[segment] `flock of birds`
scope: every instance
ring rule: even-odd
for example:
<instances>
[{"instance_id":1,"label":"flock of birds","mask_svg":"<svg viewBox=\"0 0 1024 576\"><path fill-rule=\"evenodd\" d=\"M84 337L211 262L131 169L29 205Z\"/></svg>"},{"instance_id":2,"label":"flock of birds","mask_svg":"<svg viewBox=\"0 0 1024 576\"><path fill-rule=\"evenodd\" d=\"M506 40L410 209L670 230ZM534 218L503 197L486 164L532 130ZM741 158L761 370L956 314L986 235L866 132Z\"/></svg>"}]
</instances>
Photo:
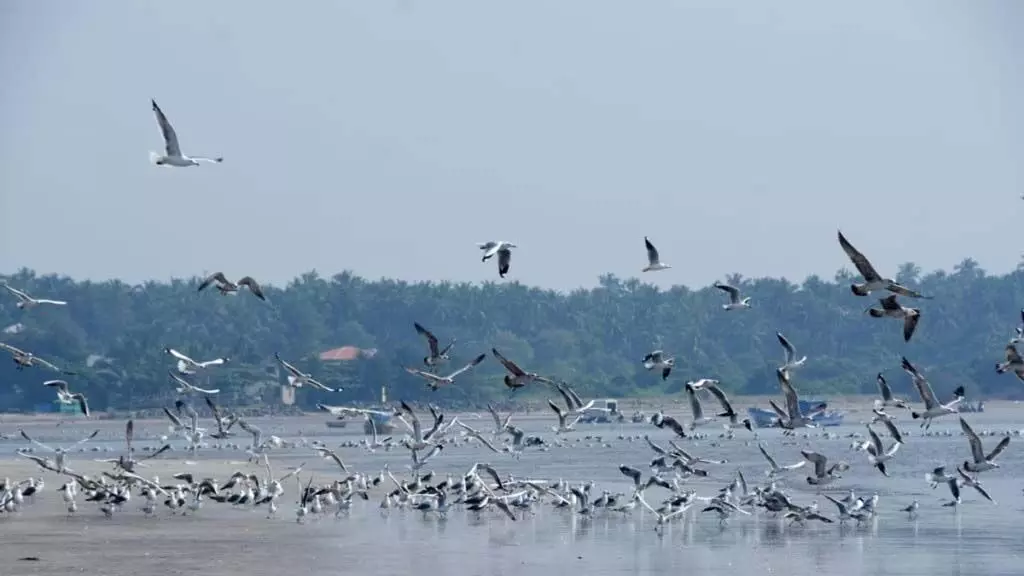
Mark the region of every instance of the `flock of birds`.
<instances>
[{"instance_id":1,"label":"flock of birds","mask_svg":"<svg viewBox=\"0 0 1024 576\"><path fill-rule=\"evenodd\" d=\"M823 494L835 506L834 515L818 509L816 502L802 504L785 488L793 472L808 470L802 482L819 492L835 484L852 465L816 451L801 450L801 461L779 466L748 419L742 422L719 381L708 377L688 382L685 387L691 418L687 422L658 410L648 424L671 435L666 449L647 434L619 438L645 441L654 456L645 466L618 465L630 488L623 493L595 489L594 482L571 483L562 479L516 478L492 463L480 462L441 479L423 469L448 447L472 447L497 457L515 458L572 445L567 437L585 415L615 410L583 399L568 383L528 371L494 347L489 352L505 368L504 385L513 390L529 386L547 386L562 402L550 401L553 437L529 433L489 406L494 428L481 430L428 404L431 423L426 428L413 407L403 401L393 409L375 410L351 406L319 404L319 408L337 416L365 416L370 431L365 440L332 448L318 442L290 441L266 433L239 415L223 409L213 400L220 390L196 386L188 378L230 362L229 357L198 361L172 348L164 349L174 364L168 375L182 397L164 411L171 425L158 448L135 451L133 419L125 424L125 452L116 458L100 460L111 468L91 476L71 468L68 455L98 435L98 430L68 447L53 447L20 431L29 447L17 453L64 480L58 490L69 515L77 514L79 495L109 517L124 510L134 497L141 499L142 513L155 516L162 507L174 515L196 514L206 501L233 508L263 508L274 518L292 477L297 483L295 518L300 523L329 511L340 517L378 490L381 509L412 509L444 520L455 506L479 515L491 511L515 521L544 503L584 520L599 514L629 514L638 509L650 513L658 533L693 510L712 514L723 524L732 518L763 513L780 515L791 523L869 521L880 511L878 493L864 499L851 490L842 498ZM867 439L853 445L880 474L888 476L908 438L889 408L906 410L926 431L936 419L955 414L966 393L962 386L943 404L919 369L903 357L902 368L910 376L924 407L914 410L907 401L896 397L881 373L877 378L880 394L872 406L873 419L865 424ZM721 489L700 495L690 482L708 483L708 466L723 466L728 462L695 456L692 448L711 437L698 428L717 422L724 426L723 440L748 433L766 462L765 485L750 486L742 470L736 470ZM173 473L171 481L143 474L146 462L172 451L173 438L182 438L190 455L216 441L218 446L243 449L250 464L261 464L260 472L239 470L222 479L188 472ZM921 309L903 306L896 298L929 298L884 276L839 232L839 244L865 280L850 287L856 297L887 292L869 312L871 317L901 319L904 339L909 342L921 319ZM980 437L962 416L958 423L969 444L970 456L951 473L942 465L923 474L930 487L946 485L952 498L943 506L959 506L965 486L993 502L979 475L1000 468L996 460L1011 442L1008 434L987 454ZM823 403L804 412L791 377L808 361L781 332L776 334L785 354L776 374L784 402L770 401L776 427L789 437L816 426L814 417L827 407ZM442 347L436 335L416 321L413 328L428 344L422 367L405 368L433 390L455 384L456 378L482 363L488 356L483 353L443 376L438 370L451 361L455 338ZM387 465L374 475L352 470L339 452L342 448L409 452L409 478L399 480ZM278 476L271 465L270 453L282 450L308 450L337 464L337 471L318 480L312 472L302 481L304 463ZM0 514L13 517L42 493L45 479L33 477L17 482L5 477L0 488ZM184 156L169 121L154 100L152 106L165 141L165 154L150 153L156 165L186 167L224 159ZM202 280L197 291L213 286L223 295L237 294L243 287L265 302L263 288L249 275L233 283L219 271ZM76 404L84 418L91 416L87 398L62 379L45 381L62 404ZM342 388L332 388L275 354L291 385L338 393ZM38 366L69 375L75 374L22 349L0 342L19 370ZM514 244L503 240L479 244L484 262L497 255L499 277L508 274ZM1024 325L1005 349L1006 360L995 367L999 373L1011 371L1024 381L1024 361L1014 346L1024 337ZM653 350L642 358L643 367L669 379L676 361L663 350ZM717 282L713 285L727 294L726 312L749 310L752 298L733 286ZM43 305L67 306L65 301L34 298L25 292L3 284L24 311ZM401 438L380 436L375 422L382 415L403 426ZM649 272L669 269L650 239L645 237ZM213 427L200 427L200 415L187 398L201 395L211 414ZM710 416L703 409L705 393L722 409ZM233 443L235 426L252 438L249 443ZM901 510L915 517L921 505L916 499ZM875 428L879 423L888 441ZM37 455L36 448L53 455Z\"/></svg>"}]
</instances>

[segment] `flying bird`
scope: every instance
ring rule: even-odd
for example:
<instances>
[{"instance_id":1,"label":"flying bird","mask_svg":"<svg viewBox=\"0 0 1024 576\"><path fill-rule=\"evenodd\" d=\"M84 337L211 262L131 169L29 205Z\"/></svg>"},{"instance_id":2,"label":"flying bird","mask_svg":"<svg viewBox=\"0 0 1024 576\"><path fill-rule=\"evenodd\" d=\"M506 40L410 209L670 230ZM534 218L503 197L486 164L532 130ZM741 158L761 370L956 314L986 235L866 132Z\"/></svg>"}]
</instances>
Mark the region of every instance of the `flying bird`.
<instances>
[{"instance_id":1,"label":"flying bird","mask_svg":"<svg viewBox=\"0 0 1024 576\"><path fill-rule=\"evenodd\" d=\"M797 353L795 348L785 336L780 332L776 332L777 338L784 349L785 357L785 362L781 368L788 371L803 365L808 357L804 356L799 359L796 358Z\"/></svg>"},{"instance_id":2,"label":"flying bird","mask_svg":"<svg viewBox=\"0 0 1024 576\"><path fill-rule=\"evenodd\" d=\"M229 362L231 358L218 358L202 362L198 362L172 348L165 348L164 352L178 360L176 368L179 373L185 375L191 375L196 373L196 371L204 369L213 366L223 365Z\"/></svg>"},{"instance_id":3,"label":"flying bird","mask_svg":"<svg viewBox=\"0 0 1024 576\"><path fill-rule=\"evenodd\" d=\"M659 368L661 369L662 379L666 380L670 374L674 366L674 358L666 358L662 350L655 350L645 355L642 361L644 368L650 371Z\"/></svg>"},{"instance_id":4,"label":"flying bird","mask_svg":"<svg viewBox=\"0 0 1024 576\"><path fill-rule=\"evenodd\" d=\"M503 380L506 386L511 389L520 388L535 381L554 385L554 382L549 379L532 372L527 372L522 369L515 363L504 357L496 348L492 348L492 353L501 363L509 373L505 375Z\"/></svg>"},{"instance_id":5,"label":"flying bird","mask_svg":"<svg viewBox=\"0 0 1024 576\"><path fill-rule=\"evenodd\" d=\"M745 297L741 299L740 290L730 285L718 282L714 282L714 287L726 292L729 294L730 302L722 306L724 310L729 311L729 310L746 309L751 308L750 302L751 298L749 297Z\"/></svg>"},{"instance_id":6,"label":"flying bird","mask_svg":"<svg viewBox=\"0 0 1024 576\"><path fill-rule=\"evenodd\" d=\"M485 243L478 243L478 247L484 251L481 262L485 262L496 254L498 255L498 267L499 275L502 279L508 273L511 259L511 248L516 248L517 246L511 242L501 241L489 241Z\"/></svg>"},{"instance_id":7,"label":"flying bird","mask_svg":"<svg viewBox=\"0 0 1024 576\"><path fill-rule=\"evenodd\" d=\"M20 371L26 368L37 365L46 367L58 372L74 376L75 372L64 370L49 362L40 358L32 353L21 350L13 346L0 342L0 350L6 351L12 355L12 360L16 365L16 369Z\"/></svg>"},{"instance_id":8,"label":"flying bird","mask_svg":"<svg viewBox=\"0 0 1024 576\"><path fill-rule=\"evenodd\" d=\"M341 387L334 389L328 387L313 378L311 374L302 372L291 364L285 361L275 352L275 359L290 373L287 378L288 384L296 388L302 387L307 384L313 387L329 392L342 391Z\"/></svg>"},{"instance_id":9,"label":"flying bird","mask_svg":"<svg viewBox=\"0 0 1024 576\"><path fill-rule=\"evenodd\" d=\"M427 371L420 370L413 368L405 368L411 374L419 376L427 380L428 385L431 389L436 391L441 385L453 385L455 377L471 369L480 363L486 358L486 354L482 353L475 358L468 364L446 376L442 377Z\"/></svg>"},{"instance_id":10,"label":"flying bird","mask_svg":"<svg viewBox=\"0 0 1024 576\"><path fill-rule=\"evenodd\" d=\"M222 272L215 272L202 281L198 287L197 292L201 292L213 283L216 283L216 287L222 295L237 293L242 286L248 287L253 294L262 301L266 301L265 296L259 284L250 276L245 276L236 283L229 281Z\"/></svg>"},{"instance_id":11,"label":"flying bird","mask_svg":"<svg viewBox=\"0 0 1024 576\"><path fill-rule=\"evenodd\" d=\"M1024 380L1024 360L1019 353L1012 342L1005 347L1006 362L996 364L996 372L1002 374L1008 371L1012 371L1019 379Z\"/></svg>"},{"instance_id":12,"label":"flying bird","mask_svg":"<svg viewBox=\"0 0 1024 576\"><path fill-rule=\"evenodd\" d=\"M872 318L892 318L903 319L904 325L903 330L903 334L905 342L909 342L916 328L921 316L920 309L905 307L898 303L896 294L893 294L879 300L881 304L881 308L869 308L868 312Z\"/></svg>"},{"instance_id":13,"label":"flying bird","mask_svg":"<svg viewBox=\"0 0 1024 576\"><path fill-rule=\"evenodd\" d=\"M63 380L50 380L43 383L46 386L55 387L58 400L61 404L68 405L77 403L81 412L85 417L89 417L89 409L86 397L81 393L71 393L68 388L68 383Z\"/></svg>"},{"instance_id":14,"label":"flying bird","mask_svg":"<svg viewBox=\"0 0 1024 576\"><path fill-rule=\"evenodd\" d=\"M644 238L648 261L648 265L641 271L646 272L663 270L671 268L671 266L660 261L659 253L655 246L651 243L646 235Z\"/></svg>"},{"instance_id":15,"label":"flying bird","mask_svg":"<svg viewBox=\"0 0 1024 576\"><path fill-rule=\"evenodd\" d=\"M183 155L180 149L178 139L175 131L155 100L151 100L152 108L155 114L165 142L165 155L150 151L150 158L153 163L159 166L167 166L180 167L197 166L200 162L219 163L223 161L222 157L213 158L196 156L192 157Z\"/></svg>"},{"instance_id":16,"label":"flying bird","mask_svg":"<svg viewBox=\"0 0 1024 576\"><path fill-rule=\"evenodd\" d=\"M449 354L456 341L454 337L444 349L439 349L439 342L436 336L417 322L414 322L414 326L418 334L422 335L427 341L429 349L429 355L423 358L424 365L433 370L440 364L449 360Z\"/></svg>"},{"instance_id":17,"label":"flying bird","mask_svg":"<svg viewBox=\"0 0 1024 576\"><path fill-rule=\"evenodd\" d=\"M27 310L42 304L46 304L63 306L68 303L65 301L33 298L26 293L16 289L5 283L1 285L20 300L16 305L20 309Z\"/></svg>"},{"instance_id":18,"label":"flying bird","mask_svg":"<svg viewBox=\"0 0 1024 576\"><path fill-rule=\"evenodd\" d=\"M882 277L863 254L850 244L843 234L839 230L838 239L840 244L844 251L865 280L863 284L852 283L851 289L854 294L860 296L866 296L873 292L884 290L912 298L929 298L920 293L903 286L891 279Z\"/></svg>"}]
</instances>

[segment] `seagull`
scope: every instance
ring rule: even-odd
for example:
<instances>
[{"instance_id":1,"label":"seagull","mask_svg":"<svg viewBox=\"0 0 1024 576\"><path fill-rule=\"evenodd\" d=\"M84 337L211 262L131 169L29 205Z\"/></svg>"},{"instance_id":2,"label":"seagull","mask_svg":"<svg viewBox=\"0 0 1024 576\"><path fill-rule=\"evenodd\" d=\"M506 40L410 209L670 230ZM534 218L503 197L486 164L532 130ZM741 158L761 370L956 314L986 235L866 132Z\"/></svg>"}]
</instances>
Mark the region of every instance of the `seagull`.
<instances>
[{"instance_id":1,"label":"seagull","mask_svg":"<svg viewBox=\"0 0 1024 576\"><path fill-rule=\"evenodd\" d=\"M915 498L911 504L901 509L902 512L907 512L909 517L912 519L917 516L917 511L919 508L919 501Z\"/></svg>"},{"instance_id":2,"label":"seagull","mask_svg":"<svg viewBox=\"0 0 1024 576\"><path fill-rule=\"evenodd\" d=\"M435 368L440 364L449 360L449 354L456 341L454 337L444 349L439 349L439 342L435 335L417 322L414 322L414 326L418 334L423 336L427 339L430 355L423 358L424 365L431 369Z\"/></svg>"},{"instance_id":3,"label":"seagull","mask_svg":"<svg viewBox=\"0 0 1024 576\"><path fill-rule=\"evenodd\" d=\"M903 319L904 323L903 334L905 342L909 342L916 328L921 316L920 309L916 308L910 308L903 306L897 302L897 295L894 294L880 299L881 308L869 308L868 312L872 318L892 318Z\"/></svg>"},{"instance_id":4,"label":"seagull","mask_svg":"<svg viewBox=\"0 0 1024 576\"><path fill-rule=\"evenodd\" d=\"M1022 324L1015 328L1015 335L1010 341L1011 344L1015 344L1017 343L1024 342L1024 308L1022 308L1021 311Z\"/></svg>"},{"instance_id":5,"label":"seagull","mask_svg":"<svg viewBox=\"0 0 1024 576\"><path fill-rule=\"evenodd\" d=\"M909 407L905 400L901 399L895 398L890 387L881 373L877 373L876 379L881 395L881 400L876 399L875 404L876 408L882 408L887 406L891 406L908 409Z\"/></svg>"},{"instance_id":6,"label":"seagull","mask_svg":"<svg viewBox=\"0 0 1024 576\"><path fill-rule=\"evenodd\" d=\"M798 428L815 426L813 418L817 413L825 410L828 406L823 403L814 408L810 413L806 414L800 411L799 398L797 392L790 382L789 372L779 367L776 374L786 401L786 411L781 410L773 401L769 402L780 417L779 423L782 427L791 430Z\"/></svg>"},{"instance_id":7,"label":"seagull","mask_svg":"<svg viewBox=\"0 0 1024 576\"><path fill-rule=\"evenodd\" d=\"M881 277L863 254L853 247L839 230L838 237L840 245L865 280L864 284L852 284L851 289L854 294L860 296L866 296L873 292L884 290L912 298L931 299L920 293L905 287L890 279Z\"/></svg>"},{"instance_id":8,"label":"seagull","mask_svg":"<svg viewBox=\"0 0 1024 576\"><path fill-rule=\"evenodd\" d=\"M994 469L1000 467L994 461L1006 448L1010 442L1010 436L1005 436L989 454L985 456L982 443L980 439L963 417L960 417L960 425L969 442L971 450L973 462L969 461L964 461L963 468L967 471L975 474Z\"/></svg>"},{"instance_id":9,"label":"seagull","mask_svg":"<svg viewBox=\"0 0 1024 576\"><path fill-rule=\"evenodd\" d=\"M766 471L766 475L770 478L774 479L776 476L799 469L805 466L807 462L806 459L791 465L779 466L776 462L767 452L763 444L759 442L758 447L760 451L769 464L770 468Z\"/></svg>"},{"instance_id":10,"label":"seagull","mask_svg":"<svg viewBox=\"0 0 1024 576\"><path fill-rule=\"evenodd\" d=\"M265 296L259 284L250 276L245 276L236 283L229 281L222 272L215 272L203 280L198 287L197 292L200 292L215 282L217 290L223 295L237 293L242 286L248 287L253 294L262 301L266 301Z\"/></svg>"},{"instance_id":11,"label":"seagull","mask_svg":"<svg viewBox=\"0 0 1024 576\"><path fill-rule=\"evenodd\" d=\"M982 486L980 481L975 477L968 474L957 466L957 471L962 479L962 486L972 487L986 499L995 504L995 502L992 498Z\"/></svg>"},{"instance_id":12,"label":"seagull","mask_svg":"<svg viewBox=\"0 0 1024 576\"><path fill-rule=\"evenodd\" d=\"M920 396L925 404L925 412L912 411L912 419L922 419L921 427L928 429L933 419L941 416L958 412L956 406L963 400L965 391L962 385L954 391L954 397L948 404L939 404L929 383L907 359L902 357L902 368L911 376Z\"/></svg>"},{"instance_id":13,"label":"seagull","mask_svg":"<svg viewBox=\"0 0 1024 576\"><path fill-rule=\"evenodd\" d=\"M507 274L510 266L511 254L511 248L518 248L514 243L503 241L489 241L485 243L477 243L478 247L484 251L481 262L485 262L496 254L498 255L498 265L499 275L502 279Z\"/></svg>"},{"instance_id":14,"label":"seagull","mask_svg":"<svg viewBox=\"0 0 1024 576\"><path fill-rule=\"evenodd\" d=\"M554 402L549 399L548 404L556 414L558 418L559 424L557 427L551 427L552 431L558 434L570 432L575 430L574 426L582 416L578 413L571 422L567 422L568 413L557 406Z\"/></svg>"},{"instance_id":15,"label":"seagull","mask_svg":"<svg viewBox=\"0 0 1024 576\"><path fill-rule=\"evenodd\" d=\"M885 462L893 458L902 444L902 436L891 420L883 419L883 422L895 440L888 450L884 449L881 439L875 431L871 428L870 424L866 426L870 437L870 442L867 447L868 457L871 464L879 470L884 476L889 476L886 470Z\"/></svg>"},{"instance_id":16,"label":"seagull","mask_svg":"<svg viewBox=\"0 0 1024 576\"><path fill-rule=\"evenodd\" d=\"M194 374L199 370L214 366L222 365L230 361L230 358L218 358L203 362L198 362L183 354L171 348L165 348L165 352L178 360L176 368L179 373L185 375L190 375Z\"/></svg>"},{"instance_id":17,"label":"seagull","mask_svg":"<svg viewBox=\"0 0 1024 576\"><path fill-rule=\"evenodd\" d=\"M327 387L311 376L311 374L302 372L289 363L281 359L279 355L275 351L275 359L290 373L287 378L288 384L293 387L298 388L308 384L313 387L329 392L342 391L341 387L334 389Z\"/></svg>"},{"instance_id":18,"label":"seagull","mask_svg":"<svg viewBox=\"0 0 1024 576\"><path fill-rule=\"evenodd\" d=\"M41 304L47 304L64 306L68 303L65 301L42 299L36 299L31 297L26 293L16 289L4 283L3 286L5 288L19 299L19 302L15 305L20 309L27 310L35 307Z\"/></svg>"},{"instance_id":19,"label":"seagull","mask_svg":"<svg viewBox=\"0 0 1024 576\"><path fill-rule=\"evenodd\" d=\"M728 293L730 298L730 304L721 305L725 311L741 309L747 309L751 308L750 302L751 298L749 297L740 298L740 291L736 288L730 285L718 282L714 282L714 287L724 291Z\"/></svg>"},{"instance_id":20,"label":"seagull","mask_svg":"<svg viewBox=\"0 0 1024 576\"><path fill-rule=\"evenodd\" d=\"M643 272L656 271L663 270L671 268L671 266L660 261L659 254L655 247L646 236L644 237L648 260L648 266L642 269Z\"/></svg>"},{"instance_id":21,"label":"seagull","mask_svg":"<svg viewBox=\"0 0 1024 576\"><path fill-rule=\"evenodd\" d=\"M652 370L660 367L662 375L662 379L666 381L674 366L674 358L665 358L662 350L655 350L645 355L642 361L644 368L648 370Z\"/></svg>"},{"instance_id":22,"label":"seagull","mask_svg":"<svg viewBox=\"0 0 1024 576\"><path fill-rule=\"evenodd\" d=\"M218 389L205 389L194 386L176 374L172 371L168 371L169 376L174 382L178 384L177 392L184 393L192 391L201 393L202 394L216 394L221 391Z\"/></svg>"},{"instance_id":23,"label":"seagull","mask_svg":"<svg viewBox=\"0 0 1024 576\"><path fill-rule=\"evenodd\" d=\"M996 373L1001 374L1012 370L1019 379L1024 380L1024 360L1015 347L1014 343L1010 343L1005 347L1006 361L996 365Z\"/></svg>"},{"instance_id":24,"label":"seagull","mask_svg":"<svg viewBox=\"0 0 1024 576\"><path fill-rule=\"evenodd\" d=\"M704 416L702 406L696 392L697 389L692 385L687 384L685 388L687 393L693 420L688 428L692 431L698 426L705 424L713 420Z\"/></svg>"},{"instance_id":25,"label":"seagull","mask_svg":"<svg viewBox=\"0 0 1024 576\"><path fill-rule=\"evenodd\" d=\"M87 400L84 394L80 393L71 393L68 388L68 383L63 380L50 380L43 383L46 386L56 387L57 397L60 403L67 405L77 403L81 412L85 417L89 417L89 410Z\"/></svg>"},{"instance_id":26,"label":"seagull","mask_svg":"<svg viewBox=\"0 0 1024 576\"><path fill-rule=\"evenodd\" d=\"M704 379L694 382L687 383L687 389L692 388L696 390L703 389L707 389L718 400L722 407L723 411L717 415L718 418L729 418L729 427L737 425L738 419L738 415L733 408L726 394L720 389L718 380L708 379Z\"/></svg>"},{"instance_id":27,"label":"seagull","mask_svg":"<svg viewBox=\"0 0 1024 576\"><path fill-rule=\"evenodd\" d=\"M840 477L840 473L850 468L847 462L839 462L829 467L827 465L827 457L819 453L803 450L800 452L807 460L814 464L814 476L807 476L807 483L813 485L825 485Z\"/></svg>"},{"instance_id":28,"label":"seagull","mask_svg":"<svg viewBox=\"0 0 1024 576\"><path fill-rule=\"evenodd\" d=\"M0 350L4 350L10 353L13 361L16 365L16 369L20 371L25 368L37 365L44 366L58 372L74 376L75 372L63 370L55 365L36 356L32 353L21 350L13 346L0 342Z\"/></svg>"},{"instance_id":29,"label":"seagull","mask_svg":"<svg viewBox=\"0 0 1024 576\"><path fill-rule=\"evenodd\" d=\"M223 161L223 157L212 158L196 156L192 157L183 155L180 149L176 133L164 114L155 101L151 99L152 108L157 118L165 143L165 155L150 151L150 160L157 165L179 167L198 166L200 162L219 163Z\"/></svg>"},{"instance_id":30,"label":"seagull","mask_svg":"<svg viewBox=\"0 0 1024 576\"><path fill-rule=\"evenodd\" d=\"M440 377L433 373L413 368L404 368L411 374L416 375L426 379L431 390L436 390L442 385L453 385L455 377L471 369L480 363L486 358L486 354L482 353L475 358L469 363L461 368L444 377Z\"/></svg>"},{"instance_id":31,"label":"seagull","mask_svg":"<svg viewBox=\"0 0 1024 576\"><path fill-rule=\"evenodd\" d=\"M536 381L548 384L555 384L551 380L541 376L536 373L526 372L513 362L504 357L496 348L492 348L492 353L501 363L509 373L504 376L504 382L507 387L511 389L520 388L528 384Z\"/></svg>"},{"instance_id":32,"label":"seagull","mask_svg":"<svg viewBox=\"0 0 1024 576\"><path fill-rule=\"evenodd\" d=\"M955 480L955 476L950 476L945 473L945 466L940 466L933 469L932 471L925 474L925 480L929 483L931 488L934 489L941 483L947 482L951 480Z\"/></svg>"},{"instance_id":33,"label":"seagull","mask_svg":"<svg viewBox=\"0 0 1024 576\"><path fill-rule=\"evenodd\" d=\"M94 432L86 437L74 443L67 449L60 447L55 448L31 438L24 430L18 430L23 438L34 444L54 453L53 467L44 466L43 460L49 463L47 459L33 457L26 454L21 454L34 460L42 466L58 473L63 473L68 470L66 467L66 455L74 448L84 443L98 435L99 429L94 430Z\"/></svg>"},{"instance_id":34,"label":"seagull","mask_svg":"<svg viewBox=\"0 0 1024 576\"><path fill-rule=\"evenodd\" d=\"M784 349L785 355L785 362L782 368L786 370L791 370L795 368L803 366L807 359L806 355L796 360L796 350L787 338L780 332L776 332L777 339Z\"/></svg>"}]
</instances>

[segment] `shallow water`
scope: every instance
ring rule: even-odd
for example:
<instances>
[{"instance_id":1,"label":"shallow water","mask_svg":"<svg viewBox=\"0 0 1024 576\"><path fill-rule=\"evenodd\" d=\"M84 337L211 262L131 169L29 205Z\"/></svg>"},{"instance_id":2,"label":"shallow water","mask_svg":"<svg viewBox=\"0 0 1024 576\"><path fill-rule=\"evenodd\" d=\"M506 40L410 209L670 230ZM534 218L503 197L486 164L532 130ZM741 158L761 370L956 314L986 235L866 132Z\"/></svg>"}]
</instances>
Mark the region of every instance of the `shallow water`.
<instances>
[{"instance_id":1,"label":"shallow water","mask_svg":"<svg viewBox=\"0 0 1024 576\"><path fill-rule=\"evenodd\" d=\"M998 461L1002 468L982 474L982 481L998 505L985 501L973 489L963 488L964 503L956 509L940 507L950 496L945 485L931 490L922 476L937 465L960 463L971 454L954 416L938 420L928 438L906 414L899 419L908 441L889 465L890 479L871 468L864 453L851 451L851 434L865 431L857 421L870 413L849 414L847 425L789 440L773 429L758 434L780 465L800 461L800 448L810 448L854 465L827 493L841 497L851 488L864 498L879 492L879 516L868 524L789 526L765 514L735 518L722 527L713 515L700 515L697 507L658 537L651 514L634 511L631 516L600 513L590 521L543 505L516 523L496 512L481 516L454 509L446 521L406 510L379 511L380 489L346 516L335 520L331 514L299 526L294 520L295 484L287 484L278 519L267 520L263 511L241 511L209 503L194 517L144 518L134 503L110 520L82 501L78 517L66 519L55 490L63 479L46 471L47 486L39 500L14 517L0 517L0 574L130 574L139 576L195 573L263 575L299 572L310 575L348 573L381 575L425 573L499 575L556 574L561 570L592 574L768 574L807 575L1024 574L1024 537L1017 526L1024 507L1024 461L1016 435ZM645 434L666 447L670 434L647 425L581 425L568 447L528 451L518 460L471 445L449 446L424 469L459 475L477 461L492 462L504 476L597 482L595 488L627 493L632 486L616 467L624 463L646 470L653 454L640 437ZM740 429L733 440L708 439L681 443L698 456L729 460L725 465L706 465L710 478L688 483L702 495L712 495L741 469L751 485L763 480L765 464L750 433ZM93 458L116 457L122 445L123 422L67 423L58 428L52 422L22 424L26 431L43 442L69 442L98 427L102 434L86 445L110 451L70 454L72 468L91 473L101 469ZM261 469L245 463L242 452L209 448L188 459L180 450L154 461L150 473L165 477L182 470L224 478L234 469ZM334 443L361 438L361 424L352 422L347 429L326 430L323 417L253 420L268 434ZM352 447L338 451L351 469L374 475L387 463L397 476L407 476L408 452L402 448L370 454ZM272 455L276 473L303 461L320 482L340 476L339 468L303 447ZM979 434L1024 428L1020 410L1004 404L981 414L964 415ZM20 479L38 473L30 461L12 456L25 440L0 441L2 475ZM804 482L805 470L791 474L784 487L799 505L817 500L821 511L835 518L835 507ZM549 437L554 418L544 413L512 418L523 429ZM137 444L153 446L167 429L163 421L136 422ZM464 415L459 418L484 431L492 427L489 416ZM897 510L917 498L922 506L915 521ZM0 423L0 433L17 435L18 425ZM982 437L988 451L998 442L998 435ZM648 500L659 500L665 491L652 487ZM715 437L722 429L710 424L701 430ZM39 562L15 560L24 556L39 556Z\"/></svg>"}]
</instances>

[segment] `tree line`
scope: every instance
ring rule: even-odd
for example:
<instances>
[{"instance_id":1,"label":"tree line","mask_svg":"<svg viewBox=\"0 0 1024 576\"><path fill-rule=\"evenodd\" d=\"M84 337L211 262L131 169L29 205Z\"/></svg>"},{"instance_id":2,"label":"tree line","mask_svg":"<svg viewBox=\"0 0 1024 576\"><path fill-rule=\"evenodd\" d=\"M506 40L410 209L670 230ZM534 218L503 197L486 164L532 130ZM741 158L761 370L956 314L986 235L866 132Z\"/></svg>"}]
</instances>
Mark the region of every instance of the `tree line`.
<instances>
[{"instance_id":1,"label":"tree line","mask_svg":"<svg viewBox=\"0 0 1024 576\"><path fill-rule=\"evenodd\" d=\"M994 368L1020 321L1024 292L1024 271L988 276L973 259L966 259L949 272L924 273L911 262L900 267L896 280L935 297L931 300L905 300L904 305L921 307L922 319L910 343L904 343L899 320L870 318L864 311L878 299L855 297L848 287L854 276L844 267L830 281L812 275L799 284L776 278L747 279L736 273L725 279L753 298L753 309L725 312L721 307L726 295L710 286L695 290L679 285L665 291L634 278L601 275L598 287L563 293L510 282L459 283L389 280L369 281L346 271L329 278L308 271L282 288L264 285L265 303L245 291L232 297L197 289L199 278L131 285L120 281L91 282L21 270L2 279L35 297L66 300L68 305L19 310L13 295L0 294L0 340L77 372L65 377L39 367L17 372L13 363L0 363L0 410L26 410L53 401L53 390L41 385L43 380L64 377L74 390L87 394L92 410L153 408L172 401L176 393L166 373L175 363L163 350L169 346L199 360L228 356L229 364L211 369L195 383L221 389L220 402L229 405L279 404L282 376L275 368L274 353L344 392L331 393L303 388L296 392L296 405L309 410L317 403L374 403L385 385L390 397L457 405L552 392L526 389L511 393L502 383L503 367L489 355L492 346L528 370L571 383L584 396L621 397L679 393L687 380L714 377L732 394L777 394L775 371L784 354L774 335L780 330L808 360L792 377L801 393L820 396L874 392L876 374L882 372L899 393L917 400L909 378L898 369L903 355L921 369L941 397L962 383L971 397L1023 397L1024 385L1011 374L997 375ZM403 367L421 367L427 343L413 328L414 320L434 332L443 344L456 337L449 370L486 351L490 358L456 380L456 385L433 392ZM641 366L642 356L657 348L676 359L675 369L666 381ZM347 345L377 352L351 361L320 361L319 352Z\"/></svg>"}]
</instances>

